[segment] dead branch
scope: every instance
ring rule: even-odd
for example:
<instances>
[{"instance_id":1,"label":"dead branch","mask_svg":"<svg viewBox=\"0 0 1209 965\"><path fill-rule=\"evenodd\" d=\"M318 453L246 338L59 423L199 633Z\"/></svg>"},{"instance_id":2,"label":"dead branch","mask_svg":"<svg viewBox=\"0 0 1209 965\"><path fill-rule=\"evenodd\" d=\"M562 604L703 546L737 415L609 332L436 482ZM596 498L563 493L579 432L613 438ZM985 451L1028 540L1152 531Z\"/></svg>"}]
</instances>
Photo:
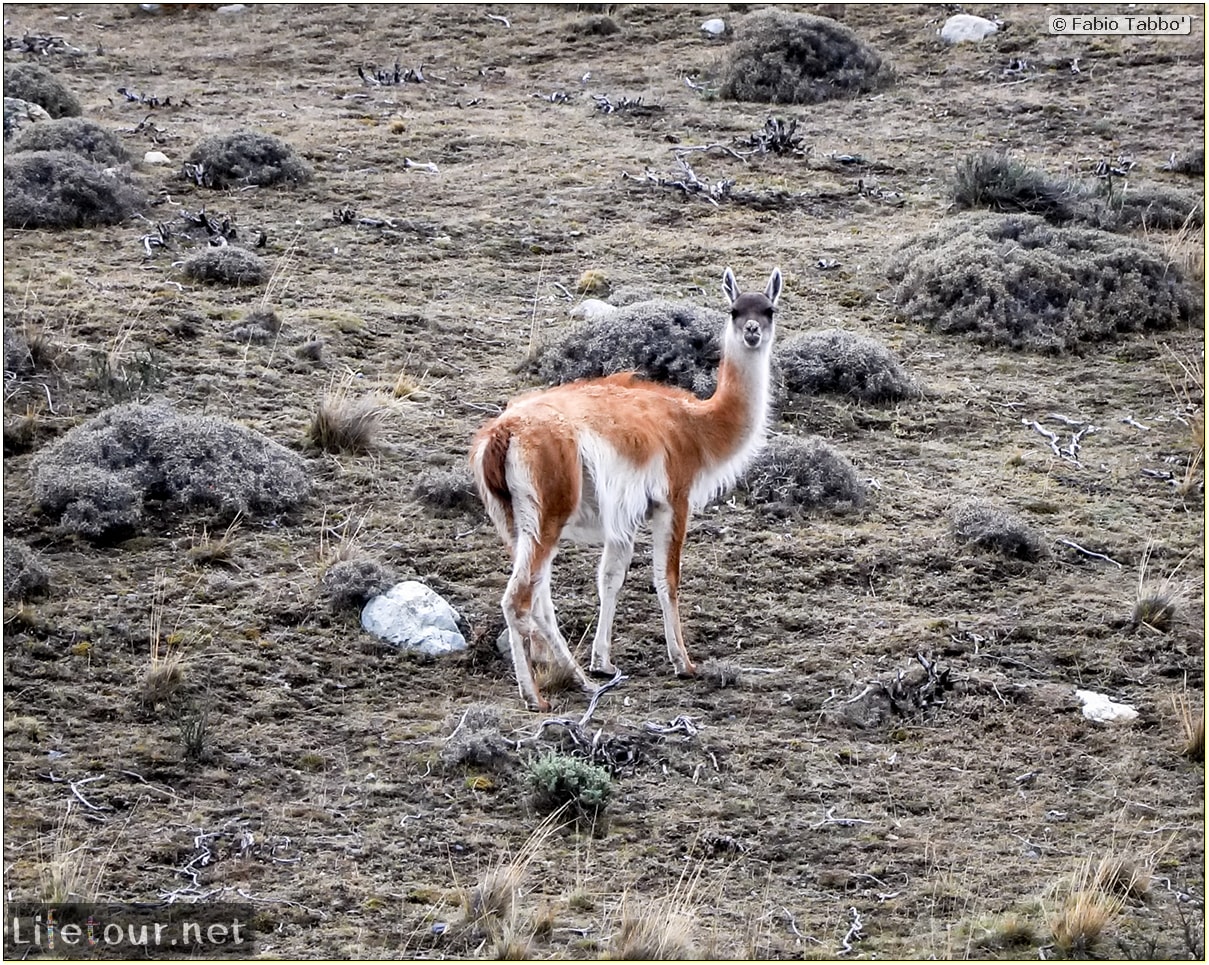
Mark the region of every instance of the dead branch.
<instances>
[{"instance_id":1,"label":"dead branch","mask_svg":"<svg viewBox=\"0 0 1209 965\"><path fill-rule=\"evenodd\" d=\"M861 824L870 825L876 823L870 820L853 818L837 818L833 816L835 808L833 807L828 809L823 820L816 824L812 825L812 829L819 829L828 825L849 826L853 826Z\"/></svg>"},{"instance_id":2,"label":"dead branch","mask_svg":"<svg viewBox=\"0 0 1209 965\"><path fill-rule=\"evenodd\" d=\"M1056 542L1069 546L1081 553L1087 556L1100 559L1110 563L1119 568L1123 568L1122 564L1105 555L1086 549L1073 541L1063 537L1059 537Z\"/></svg>"},{"instance_id":3,"label":"dead branch","mask_svg":"<svg viewBox=\"0 0 1209 965\"><path fill-rule=\"evenodd\" d=\"M863 938L863 923L860 915L855 907L850 907L850 914L852 921L847 933L842 941L842 950L838 953L842 955L850 954L853 950L853 943Z\"/></svg>"}]
</instances>

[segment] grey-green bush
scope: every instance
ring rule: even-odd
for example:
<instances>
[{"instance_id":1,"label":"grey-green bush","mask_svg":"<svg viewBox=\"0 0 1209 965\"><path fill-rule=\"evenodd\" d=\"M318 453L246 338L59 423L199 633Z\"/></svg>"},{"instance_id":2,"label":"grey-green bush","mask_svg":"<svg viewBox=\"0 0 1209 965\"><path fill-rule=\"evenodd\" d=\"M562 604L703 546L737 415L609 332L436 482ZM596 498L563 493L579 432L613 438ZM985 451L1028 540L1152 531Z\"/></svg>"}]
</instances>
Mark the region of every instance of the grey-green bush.
<instances>
[{"instance_id":1,"label":"grey-green bush","mask_svg":"<svg viewBox=\"0 0 1209 965\"><path fill-rule=\"evenodd\" d=\"M237 286L256 286L265 283L269 276L268 268L258 255L241 247L230 245L208 247L196 252L185 259L181 269L185 276L196 281Z\"/></svg>"},{"instance_id":2,"label":"grey-green bush","mask_svg":"<svg viewBox=\"0 0 1209 965\"><path fill-rule=\"evenodd\" d=\"M412 494L417 500L442 515L465 513L481 513L482 505L469 469L460 467L451 469L430 468L420 472L413 483Z\"/></svg>"},{"instance_id":3,"label":"grey-green bush","mask_svg":"<svg viewBox=\"0 0 1209 965\"><path fill-rule=\"evenodd\" d=\"M513 756L512 745L502 734L501 714L498 708L485 704L473 704L464 711L458 723L441 748L440 757L446 767L458 766L496 768L511 761Z\"/></svg>"},{"instance_id":4,"label":"grey-green bush","mask_svg":"<svg viewBox=\"0 0 1209 965\"><path fill-rule=\"evenodd\" d=\"M835 393L872 403L892 402L921 397L922 391L892 352L873 339L847 331L831 329L813 331L790 337L775 348L774 357L781 380L787 392L811 395Z\"/></svg>"},{"instance_id":5,"label":"grey-green bush","mask_svg":"<svg viewBox=\"0 0 1209 965\"><path fill-rule=\"evenodd\" d=\"M893 72L878 52L860 39L851 29L827 18L768 8L750 15L740 22L727 54L719 92L724 99L781 104L811 104L834 98L849 97L881 89L893 81Z\"/></svg>"},{"instance_id":6,"label":"grey-green bush","mask_svg":"<svg viewBox=\"0 0 1209 965\"><path fill-rule=\"evenodd\" d=\"M816 510L844 512L863 506L867 491L849 460L833 446L818 437L777 436L770 439L750 465L741 483L749 501L770 514L783 517L803 514Z\"/></svg>"},{"instance_id":7,"label":"grey-green bush","mask_svg":"<svg viewBox=\"0 0 1209 965\"><path fill-rule=\"evenodd\" d=\"M1057 178L1000 152L987 151L968 156L957 163L951 196L958 209L985 208L1002 212L1024 212L1040 215L1055 223L1066 222L1075 217L1076 207L1086 202L1088 191L1084 185L1068 178Z\"/></svg>"},{"instance_id":8,"label":"grey-green bush","mask_svg":"<svg viewBox=\"0 0 1209 965\"><path fill-rule=\"evenodd\" d=\"M716 384L716 372L721 356L718 338L727 319L721 312L689 304L660 300L631 303L605 316L583 324L543 350L532 367L538 378L552 384L634 370L643 378L689 390L703 398L711 396Z\"/></svg>"},{"instance_id":9,"label":"grey-green bush","mask_svg":"<svg viewBox=\"0 0 1209 965\"><path fill-rule=\"evenodd\" d=\"M529 763L527 775L533 807L540 813L547 814L566 806L568 817L574 818L576 822L595 826L603 819L613 791L612 779L607 770L568 755L551 752Z\"/></svg>"},{"instance_id":10,"label":"grey-green bush","mask_svg":"<svg viewBox=\"0 0 1209 965\"><path fill-rule=\"evenodd\" d=\"M133 213L144 201L142 193L130 183L123 172L109 174L97 165L76 154L65 151L22 151L5 157L3 172L4 192L4 226L15 228L66 228L119 223Z\"/></svg>"},{"instance_id":11,"label":"grey-green bush","mask_svg":"<svg viewBox=\"0 0 1209 965\"><path fill-rule=\"evenodd\" d=\"M206 187L217 188L252 185L267 186L283 183L304 183L312 178L312 170L291 145L274 135L244 130L224 137L214 136L206 138L196 146L187 158L187 164L196 166L201 184Z\"/></svg>"},{"instance_id":12,"label":"grey-green bush","mask_svg":"<svg viewBox=\"0 0 1209 965\"><path fill-rule=\"evenodd\" d=\"M5 67L3 86L5 96L24 100L39 105L53 118L80 116L82 112L81 104L74 94L47 69L38 64L30 62L21 62Z\"/></svg>"},{"instance_id":13,"label":"grey-green bush","mask_svg":"<svg viewBox=\"0 0 1209 965\"><path fill-rule=\"evenodd\" d=\"M1087 229L1056 227L1034 216L970 215L950 221L909 240L893 255L886 272L895 285L894 300L900 316L942 333L963 335L984 343L1045 352L1059 352L1126 333L1169 328L1191 322L1203 309L1199 296L1185 281L1178 267L1159 251L1141 241Z\"/></svg>"},{"instance_id":14,"label":"grey-green bush","mask_svg":"<svg viewBox=\"0 0 1209 965\"><path fill-rule=\"evenodd\" d=\"M1035 561L1048 555L1048 549L1041 537L1030 527L1013 514L980 500L965 500L953 507L951 517L954 533L960 541L974 544L1007 557Z\"/></svg>"},{"instance_id":15,"label":"grey-green bush","mask_svg":"<svg viewBox=\"0 0 1209 965\"><path fill-rule=\"evenodd\" d=\"M181 414L166 406L126 403L112 408L73 429L37 453L32 461L34 498L43 511L58 519L62 529L95 538L138 528L145 522L145 505L148 500L161 501L174 510L207 508L225 516L281 513L297 505L309 495L311 485L303 458L255 431L215 417Z\"/></svg>"},{"instance_id":16,"label":"grey-green bush","mask_svg":"<svg viewBox=\"0 0 1209 965\"><path fill-rule=\"evenodd\" d=\"M96 164L103 166L129 163L130 157L116 133L92 121L76 117L67 117L31 125L13 137L8 149L12 154L21 151L64 151L78 155Z\"/></svg>"}]
</instances>

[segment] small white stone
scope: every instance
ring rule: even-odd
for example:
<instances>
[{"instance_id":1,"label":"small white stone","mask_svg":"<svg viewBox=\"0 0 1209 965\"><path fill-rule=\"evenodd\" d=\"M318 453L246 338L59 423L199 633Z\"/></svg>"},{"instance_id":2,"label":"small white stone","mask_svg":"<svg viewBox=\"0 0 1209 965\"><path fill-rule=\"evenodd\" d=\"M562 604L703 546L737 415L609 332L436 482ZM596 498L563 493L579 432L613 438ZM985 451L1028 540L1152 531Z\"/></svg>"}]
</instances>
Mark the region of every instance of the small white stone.
<instances>
[{"instance_id":1,"label":"small white stone","mask_svg":"<svg viewBox=\"0 0 1209 965\"><path fill-rule=\"evenodd\" d=\"M594 321L608 316L617 311L616 307L602 300L591 298L586 298L571 310L570 317L590 321Z\"/></svg>"},{"instance_id":2,"label":"small white stone","mask_svg":"<svg viewBox=\"0 0 1209 965\"><path fill-rule=\"evenodd\" d=\"M217 7L215 12L219 14L237 14L245 12L248 6L239 2L234 4L229 4Z\"/></svg>"},{"instance_id":3,"label":"small white stone","mask_svg":"<svg viewBox=\"0 0 1209 965\"><path fill-rule=\"evenodd\" d=\"M152 165L161 165L171 163L169 157L160 151L147 151L143 159L144 163Z\"/></svg>"},{"instance_id":4,"label":"small white stone","mask_svg":"<svg viewBox=\"0 0 1209 965\"><path fill-rule=\"evenodd\" d=\"M1083 704L1083 715L1086 719L1099 723L1113 723L1132 720L1138 716L1138 712L1133 706L1114 702L1104 695L1090 691L1075 689L1075 695Z\"/></svg>"},{"instance_id":5,"label":"small white stone","mask_svg":"<svg viewBox=\"0 0 1209 965\"><path fill-rule=\"evenodd\" d=\"M701 28L705 33L715 37L722 35L726 29L725 22L720 18L712 18L702 23Z\"/></svg>"},{"instance_id":6,"label":"small white stone","mask_svg":"<svg viewBox=\"0 0 1209 965\"><path fill-rule=\"evenodd\" d=\"M997 32L1001 26L997 22L973 15L967 14L958 14L949 18L939 31L941 39L948 43L953 44L965 42L979 42Z\"/></svg>"}]
</instances>

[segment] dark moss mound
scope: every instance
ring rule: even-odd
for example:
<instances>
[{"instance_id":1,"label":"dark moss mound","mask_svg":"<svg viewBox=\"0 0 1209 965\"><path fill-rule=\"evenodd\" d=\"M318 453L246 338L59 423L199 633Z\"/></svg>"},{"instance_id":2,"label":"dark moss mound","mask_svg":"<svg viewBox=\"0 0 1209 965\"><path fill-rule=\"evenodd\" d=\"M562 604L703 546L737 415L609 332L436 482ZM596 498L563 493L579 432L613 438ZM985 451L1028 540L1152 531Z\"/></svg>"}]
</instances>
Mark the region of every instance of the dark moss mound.
<instances>
[{"instance_id":1,"label":"dark moss mound","mask_svg":"<svg viewBox=\"0 0 1209 965\"><path fill-rule=\"evenodd\" d=\"M14 137L9 147L9 152L32 151L63 151L78 155L96 164L103 166L129 163L130 157L116 133L91 121L82 118L68 117L31 125Z\"/></svg>"},{"instance_id":2,"label":"dark moss mound","mask_svg":"<svg viewBox=\"0 0 1209 965\"><path fill-rule=\"evenodd\" d=\"M725 99L781 104L811 104L835 98L850 97L881 89L893 81L893 72L877 51L866 44L850 29L830 19L774 9L754 13L742 21L730 48L721 81L720 94Z\"/></svg>"},{"instance_id":3,"label":"dark moss mound","mask_svg":"<svg viewBox=\"0 0 1209 965\"><path fill-rule=\"evenodd\" d=\"M198 508L214 510L226 516L283 512L306 498L311 486L303 458L255 431L218 418L179 414L168 407L127 403L108 410L71 430L33 457L34 497L43 510L57 517L65 530L93 537L139 528L145 520L145 502L158 499L175 509Z\"/></svg>"},{"instance_id":4,"label":"dark moss mound","mask_svg":"<svg viewBox=\"0 0 1209 965\"><path fill-rule=\"evenodd\" d=\"M633 303L572 330L561 341L546 348L532 367L535 374L548 383L559 383L633 370L646 379L684 388L704 398L713 393L720 356L719 336L726 321L723 313L685 303L655 300Z\"/></svg>"},{"instance_id":5,"label":"dark moss mound","mask_svg":"<svg viewBox=\"0 0 1209 965\"><path fill-rule=\"evenodd\" d=\"M6 156L4 166L4 226L14 228L67 228L121 223L144 202L143 194L129 182L124 173L108 174L99 166L76 154L65 151L23 151Z\"/></svg>"},{"instance_id":6,"label":"dark moss mound","mask_svg":"<svg viewBox=\"0 0 1209 965\"><path fill-rule=\"evenodd\" d=\"M210 137L197 144L186 161L196 172L196 178L202 186L214 188L238 187L250 185L267 186L283 183L302 183L311 179L312 171L309 165L299 156L291 145L273 135L250 131L240 131L225 137Z\"/></svg>"},{"instance_id":7,"label":"dark moss mound","mask_svg":"<svg viewBox=\"0 0 1209 965\"><path fill-rule=\"evenodd\" d=\"M39 105L53 118L81 116L82 110L80 102L49 70L35 63L23 62L5 67L3 87L5 96L24 100Z\"/></svg>"},{"instance_id":8,"label":"dark moss mound","mask_svg":"<svg viewBox=\"0 0 1209 965\"><path fill-rule=\"evenodd\" d=\"M1053 177L1023 162L998 152L982 152L965 158L957 164L951 196L958 209L985 208L1001 212L1022 212L1040 215L1053 222L1060 223L1072 220L1076 215L1076 208L1085 202L1087 191L1080 183L1070 179Z\"/></svg>"},{"instance_id":9,"label":"dark moss mound","mask_svg":"<svg viewBox=\"0 0 1209 965\"><path fill-rule=\"evenodd\" d=\"M196 281L237 286L254 286L264 284L269 276L268 268L260 257L251 251L233 245L225 245L217 247L208 247L188 257L180 269L187 277Z\"/></svg>"},{"instance_id":10,"label":"dark moss mound","mask_svg":"<svg viewBox=\"0 0 1209 965\"><path fill-rule=\"evenodd\" d=\"M841 330L819 330L791 337L775 349L775 357L783 385L789 393L812 395L834 393L872 403L893 402L921 397L922 393L915 381L903 368L899 360L884 346L870 338Z\"/></svg>"},{"instance_id":11,"label":"dark moss mound","mask_svg":"<svg viewBox=\"0 0 1209 965\"><path fill-rule=\"evenodd\" d=\"M774 516L800 515L818 510L837 512L850 511L863 505L866 497L866 489L849 460L834 447L818 437L777 436L772 438L755 458L744 477L742 485L750 502Z\"/></svg>"},{"instance_id":12,"label":"dark moss mound","mask_svg":"<svg viewBox=\"0 0 1209 965\"><path fill-rule=\"evenodd\" d=\"M1139 241L1088 229L1056 227L1037 217L971 216L957 219L909 240L893 257L886 273L896 286L895 301L901 315L942 333L964 335L983 343L1047 352L1058 352L1130 332L1164 329L1192 322L1203 309L1197 294L1184 280L1179 269L1159 251Z\"/></svg>"}]
</instances>

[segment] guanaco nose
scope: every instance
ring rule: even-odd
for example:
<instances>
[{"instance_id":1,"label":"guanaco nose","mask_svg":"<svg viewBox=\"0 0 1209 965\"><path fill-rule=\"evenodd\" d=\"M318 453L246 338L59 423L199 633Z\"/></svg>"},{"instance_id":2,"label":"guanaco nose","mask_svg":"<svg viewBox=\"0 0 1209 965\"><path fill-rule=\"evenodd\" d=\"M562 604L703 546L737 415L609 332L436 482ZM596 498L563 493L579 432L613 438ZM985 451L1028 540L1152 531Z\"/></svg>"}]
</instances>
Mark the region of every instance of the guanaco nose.
<instances>
[{"instance_id":1,"label":"guanaco nose","mask_svg":"<svg viewBox=\"0 0 1209 965\"><path fill-rule=\"evenodd\" d=\"M743 335L745 342L749 347L756 347L760 344L762 337L761 327L757 321L753 320L749 320L745 323Z\"/></svg>"}]
</instances>

